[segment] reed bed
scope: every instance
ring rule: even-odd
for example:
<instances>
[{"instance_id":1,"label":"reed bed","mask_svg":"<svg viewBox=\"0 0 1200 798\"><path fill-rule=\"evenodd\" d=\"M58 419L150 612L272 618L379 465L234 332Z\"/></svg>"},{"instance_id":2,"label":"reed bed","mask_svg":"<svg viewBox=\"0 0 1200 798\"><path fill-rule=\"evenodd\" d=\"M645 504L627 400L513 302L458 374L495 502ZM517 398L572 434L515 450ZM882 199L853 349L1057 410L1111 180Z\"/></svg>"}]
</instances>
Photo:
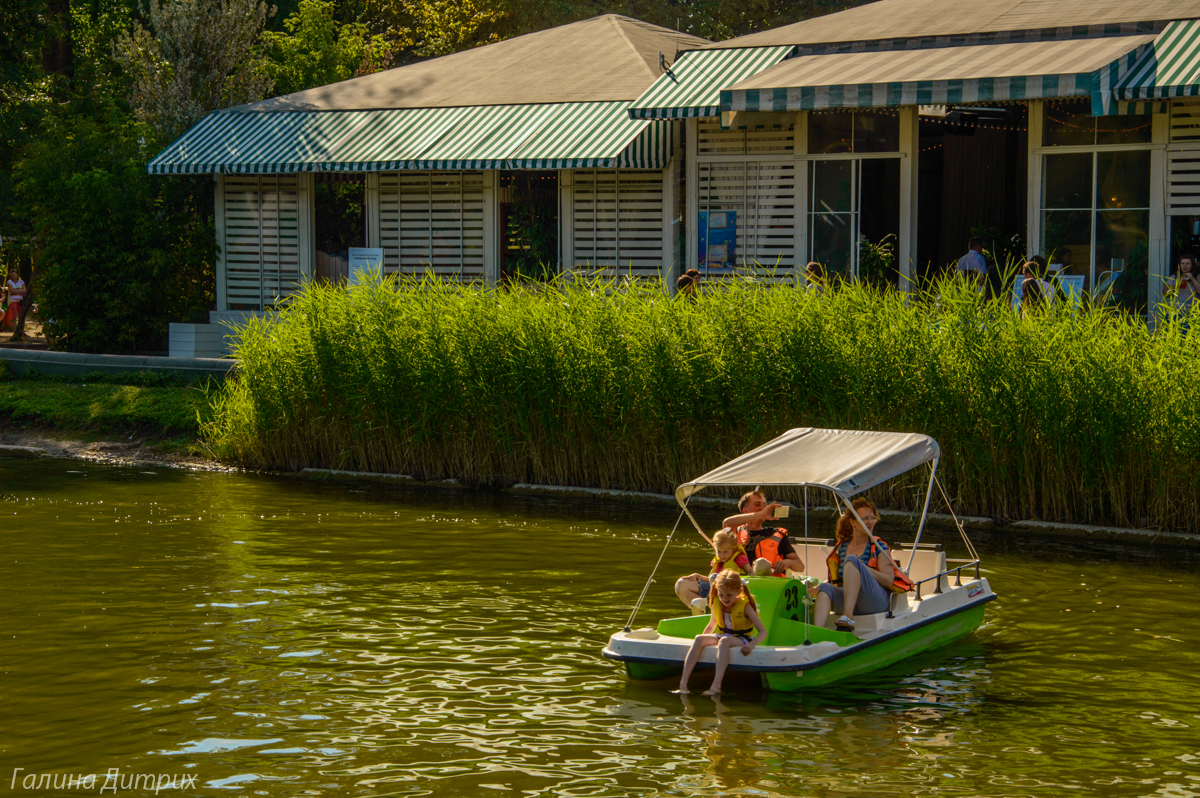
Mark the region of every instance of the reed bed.
<instances>
[{"instance_id":1,"label":"reed bed","mask_svg":"<svg viewBox=\"0 0 1200 798\"><path fill-rule=\"evenodd\" d=\"M240 333L241 377L222 388L203 434L213 456L245 466L284 469L319 467L398 473L491 485L525 482L665 492L787 429L799 426L920 431L934 436L944 449L940 474L960 514L1200 531L1200 335L1178 318L1165 318L1151 333L1140 319L1102 308L1053 308L1024 315L948 280L913 296L849 283L820 297L786 287L767 288L749 280L712 288L693 301L667 298L656 288L627 283L565 282L542 288L470 289L430 282L338 288L312 284L269 321L251 321ZM886 507L917 507L917 480L897 481L874 491Z\"/></svg>"}]
</instances>

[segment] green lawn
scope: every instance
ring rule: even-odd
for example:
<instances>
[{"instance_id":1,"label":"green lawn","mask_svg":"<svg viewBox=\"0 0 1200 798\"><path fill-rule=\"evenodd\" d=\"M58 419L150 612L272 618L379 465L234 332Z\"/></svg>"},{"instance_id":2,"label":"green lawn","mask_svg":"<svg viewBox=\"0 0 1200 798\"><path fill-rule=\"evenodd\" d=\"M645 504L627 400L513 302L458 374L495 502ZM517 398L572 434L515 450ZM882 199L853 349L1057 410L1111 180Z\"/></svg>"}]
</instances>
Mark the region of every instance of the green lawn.
<instances>
[{"instance_id":1,"label":"green lawn","mask_svg":"<svg viewBox=\"0 0 1200 798\"><path fill-rule=\"evenodd\" d=\"M94 433L134 432L158 438L199 437L199 413L207 413L209 401L205 388L189 386L146 386L88 382L82 378L76 382L54 379L0 379L0 422L9 427L24 427L67 432Z\"/></svg>"}]
</instances>

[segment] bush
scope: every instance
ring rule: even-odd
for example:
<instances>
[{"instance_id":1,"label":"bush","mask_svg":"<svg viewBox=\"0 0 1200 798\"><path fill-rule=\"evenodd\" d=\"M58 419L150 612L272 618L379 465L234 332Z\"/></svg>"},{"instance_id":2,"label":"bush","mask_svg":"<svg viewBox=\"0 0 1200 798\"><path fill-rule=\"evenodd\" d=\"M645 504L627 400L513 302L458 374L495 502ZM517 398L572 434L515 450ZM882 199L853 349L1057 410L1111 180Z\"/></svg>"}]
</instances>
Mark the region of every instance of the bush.
<instances>
[{"instance_id":1,"label":"bush","mask_svg":"<svg viewBox=\"0 0 1200 798\"><path fill-rule=\"evenodd\" d=\"M38 245L35 291L46 330L68 350L84 352L123 352L166 349L168 322L204 319L214 284L215 239L212 228L212 192L209 178L150 177L144 167L154 149L152 132L113 107L98 118L83 116L47 120L42 139L31 145L28 155L19 165L20 192L27 204Z\"/></svg>"},{"instance_id":2,"label":"bush","mask_svg":"<svg viewBox=\"0 0 1200 798\"><path fill-rule=\"evenodd\" d=\"M769 289L748 282L707 291L694 301L668 299L659 290L627 284L564 283L551 290L492 291L430 283L337 288L310 286L269 322L250 321L237 348L243 376L220 389L205 437L214 455L245 465L274 468L331 467L500 484L524 482L666 491L794 426L921 431L935 436L944 450L940 473L960 512L1003 517L1200 529L1200 494L1194 486L1200 460L1200 428L1189 422L1200 387L1196 337L1177 320L1164 321L1152 335L1139 318L1102 308L1015 313L1003 299L987 302L958 282L948 279L916 297L850 283L819 297L784 287ZM915 507L919 477L877 489L875 497L892 507Z\"/></svg>"}]
</instances>

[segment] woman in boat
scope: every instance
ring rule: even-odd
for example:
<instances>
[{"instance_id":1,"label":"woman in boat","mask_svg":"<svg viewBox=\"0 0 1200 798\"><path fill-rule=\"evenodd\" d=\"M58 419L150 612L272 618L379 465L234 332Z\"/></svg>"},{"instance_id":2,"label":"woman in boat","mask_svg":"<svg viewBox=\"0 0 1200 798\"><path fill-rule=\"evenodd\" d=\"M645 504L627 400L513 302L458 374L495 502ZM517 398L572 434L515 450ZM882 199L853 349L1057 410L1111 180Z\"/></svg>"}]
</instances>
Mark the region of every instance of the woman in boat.
<instances>
[{"instance_id":1,"label":"woman in boat","mask_svg":"<svg viewBox=\"0 0 1200 798\"><path fill-rule=\"evenodd\" d=\"M827 560L829 580L816 588L815 618L822 624L831 610L840 615L835 624L839 630L853 632L855 614L869 614L887 611L892 592L902 592L912 587L912 583L892 559L889 545L876 537L873 541L867 531L872 531L878 519L876 507L871 501L860 497L851 502L862 523L847 510L839 518L836 529L837 542Z\"/></svg>"},{"instance_id":2,"label":"woman in boat","mask_svg":"<svg viewBox=\"0 0 1200 798\"><path fill-rule=\"evenodd\" d=\"M731 569L725 569L715 578L713 594L710 598L711 617L703 633L695 638L686 657L679 690L679 694L687 694L689 678L704 649L716 645L718 649L712 686L703 694L712 695L720 693L724 674L728 666L731 649L739 647L743 656L748 656L765 635L765 629L758 615L756 605L740 576Z\"/></svg>"},{"instance_id":3,"label":"woman in boat","mask_svg":"<svg viewBox=\"0 0 1200 798\"><path fill-rule=\"evenodd\" d=\"M805 565L788 538L786 528L766 526L765 522L777 520L773 512L782 504L774 502L768 503L763 492L756 490L745 493L739 500L739 514L724 519L724 526L737 531L739 542L743 545L748 556L755 564L755 575L765 575L771 573L784 577L787 570L803 572ZM759 566L759 560L766 562Z\"/></svg>"}]
</instances>

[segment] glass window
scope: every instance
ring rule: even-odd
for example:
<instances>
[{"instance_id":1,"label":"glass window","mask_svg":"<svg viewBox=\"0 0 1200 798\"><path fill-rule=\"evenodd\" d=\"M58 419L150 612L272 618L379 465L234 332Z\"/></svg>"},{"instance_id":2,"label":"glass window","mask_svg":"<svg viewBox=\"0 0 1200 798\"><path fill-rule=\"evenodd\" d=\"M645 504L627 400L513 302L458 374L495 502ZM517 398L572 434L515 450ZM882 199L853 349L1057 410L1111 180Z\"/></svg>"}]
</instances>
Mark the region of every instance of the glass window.
<instances>
[{"instance_id":1,"label":"glass window","mask_svg":"<svg viewBox=\"0 0 1200 798\"><path fill-rule=\"evenodd\" d=\"M1095 143L1095 118L1091 114L1090 102L1045 102L1044 107L1043 138L1043 146L1091 145Z\"/></svg>"},{"instance_id":2,"label":"glass window","mask_svg":"<svg viewBox=\"0 0 1200 798\"><path fill-rule=\"evenodd\" d=\"M811 208L810 224L811 238L811 259L822 264L830 276L837 275L847 279L853 276L852 248L856 238L857 216L854 212L854 198L853 194L856 160L813 161L810 174Z\"/></svg>"},{"instance_id":3,"label":"glass window","mask_svg":"<svg viewBox=\"0 0 1200 798\"><path fill-rule=\"evenodd\" d=\"M891 113L860 112L854 114L853 152L897 152L899 148L899 116Z\"/></svg>"},{"instance_id":4,"label":"glass window","mask_svg":"<svg viewBox=\"0 0 1200 798\"><path fill-rule=\"evenodd\" d=\"M1090 101L1071 101L1046 102L1044 106L1043 146L1081 146L1144 143L1151 143L1151 115L1103 116L1092 116Z\"/></svg>"},{"instance_id":5,"label":"glass window","mask_svg":"<svg viewBox=\"0 0 1200 798\"><path fill-rule=\"evenodd\" d=\"M1151 143L1152 123L1152 115L1128 115L1126 116L1108 116L1096 117L1096 143L1101 145L1112 144Z\"/></svg>"},{"instance_id":6,"label":"glass window","mask_svg":"<svg viewBox=\"0 0 1200 798\"><path fill-rule=\"evenodd\" d=\"M1083 276L1083 288L1099 299L1134 310L1145 308L1147 297L1150 151L1121 151L1045 155L1043 165L1042 250L1058 274Z\"/></svg>"},{"instance_id":7,"label":"glass window","mask_svg":"<svg viewBox=\"0 0 1200 798\"><path fill-rule=\"evenodd\" d=\"M898 275L895 259L899 228L900 160L893 158L817 160L811 163L809 188L811 200L809 216L810 234L810 259L822 263L828 274L850 279L865 280L873 285L896 284Z\"/></svg>"},{"instance_id":8,"label":"glass window","mask_svg":"<svg viewBox=\"0 0 1200 798\"><path fill-rule=\"evenodd\" d=\"M859 152L897 152L899 148L899 116L894 113L870 111L852 111L848 112L814 113L809 115L808 132L808 154L825 154Z\"/></svg>"},{"instance_id":9,"label":"glass window","mask_svg":"<svg viewBox=\"0 0 1200 798\"><path fill-rule=\"evenodd\" d=\"M852 151L853 123L853 112L843 112L841 113L810 113L808 124L808 153L813 154L847 153Z\"/></svg>"},{"instance_id":10,"label":"glass window","mask_svg":"<svg viewBox=\"0 0 1200 798\"><path fill-rule=\"evenodd\" d=\"M1147 297L1147 283L1149 210L1104 210L1096 213L1096 294L1110 294L1110 300L1131 308L1145 306Z\"/></svg>"},{"instance_id":11,"label":"glass window","mask_svg":"<svg viewBox=\"0 0 1200 798\"><path fill-rule=\"evenodd\" d=\"M813 212L850 212L852 208L853 160L835 160L813 162L812 182Z\"/></svg>"},{"instance_id":12,"label":"glass window","mask_svg":"<svg viewBox=\"0 0 1200 798\"><path fill-rule=\"evenodd\" d=\"M1090 210L1092 206L1090 195L1092 191L1093 173L1093 153L1073 153L1060 155L1047 155L1044 160L1043 191L1043 208L1052 209L1080 208Z\"/></svg>"},{"instance_id":13,"label":"glass window","mask_svg":"<svg viewBox=\"0 0 1200 798\"><path fill-rule=\"evenodd\" d=\"M1077 210L1043 211L1043 252L1050 263L1058 265L1057 272L1068 275L1081 275L1085 277L1085 288L1089 288L1088 281L1091 273L1092 249L1092 213L1090 209Z\"/></svg>"},{"instance_id":14,"label":"glass window","mask_svg":"<svg viewBox=\"0 0 1200 798\"><path fill-rule=\"evenodd\" d=\"M1128 152L1097 152L1096 208L1149 208L1149 179L1151 156L1149 151Z\"/></svg>"}]
</instances>

